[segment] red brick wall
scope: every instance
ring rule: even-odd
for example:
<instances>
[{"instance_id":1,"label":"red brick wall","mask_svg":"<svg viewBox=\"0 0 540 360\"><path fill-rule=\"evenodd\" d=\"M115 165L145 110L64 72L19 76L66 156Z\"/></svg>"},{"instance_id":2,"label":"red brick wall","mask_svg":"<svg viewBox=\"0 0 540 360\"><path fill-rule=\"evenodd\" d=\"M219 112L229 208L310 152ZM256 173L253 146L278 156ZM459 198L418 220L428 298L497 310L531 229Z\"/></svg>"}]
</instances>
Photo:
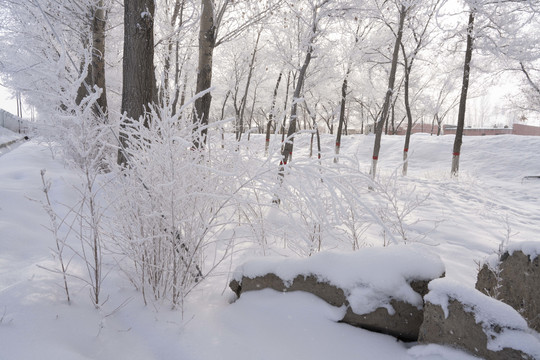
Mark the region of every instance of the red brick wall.
<instances>
[{"instance_id":1,"label":"red brick wall","mask_svg":"<svg viewBox=\"0 0 540 360\"><path fill-rule=\"evenodd\" d=\"M519 124L513 124L513 134L518 135L519 135L540 136L540 127L527 125Z\"/></svg>"},{"instance_id":2,"label":"red brick wall","mask_svg":"<svg viewBox=\"0 0 540 360\"><path fill-rule=\"evenodd\" d=\"M517 135L540 136L540 127L520 124L513 124L513 128L465 128L463 134L465 136L486 136L491 135L512 134ZM430 124L424 124L423 129L420 123L413 126L412 133L431 133L432 128ZM444 135L451 135L456 133L455 127L449 127L444 124ZM400 128L396 131L397 135L405 135L407 128ZM437 134L437 124L433 128L433 134Z\"/></svg>"}]
</instances>

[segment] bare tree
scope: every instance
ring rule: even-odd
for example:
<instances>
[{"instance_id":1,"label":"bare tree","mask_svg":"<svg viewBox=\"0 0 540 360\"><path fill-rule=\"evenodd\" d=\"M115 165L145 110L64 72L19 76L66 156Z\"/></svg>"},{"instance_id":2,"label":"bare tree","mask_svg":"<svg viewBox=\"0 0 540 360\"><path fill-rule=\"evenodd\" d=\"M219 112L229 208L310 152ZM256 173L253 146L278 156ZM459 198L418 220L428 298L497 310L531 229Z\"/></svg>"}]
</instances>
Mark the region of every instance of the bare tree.
<instances>
[{"instance_id":1,"label":"bare tree","mask_svg":"<svg viewBox=\"0 0 540 360\"><path fill-rule=\"evenodd\" d=\"M429 7L426 18L421 25L419 31L412 26L411 29L415 46L409 55L406 50L405 45L402 40L400 44L403 56L404 68L404 101L407 119L407 127L403 152L403 165L402 174L406 177L408 168L408 153L410 145L410 140L413 123L413 118L410 103L410 76L414 62L420 51L425 45L427 36L427 31L431 21L440 2L440 0L435 0Z\"/></svg>"},{"instance_id":2,"label":"bare tree","mask_svg":"<svg viewBox=\"0 0 540 360\"><path fill-rule=\"evenodd\" d=\"M282 158L280 166L279 173L282 177L284 174L284 167L292 155L294 142L294 135L297 130L297 111L300 98L306 75L307 69L312 59L314 48L314 43L319 31L319 23L321 19L320 10L331 0L324 0L312 3L311 11L310 34L307 40L307 47L303 63L299 71L295 89L292 100L290 120L285 144L282 151Z\"/></svg>"},{"instance_id":3,"label":"bare tree","mask_svg":"<svg viewBox=\"0 0 540 360\"><path fill-rule=\"evenodd\" d=\"M193 114L194 130L195 135L194 144L194 148L200 148L206 143L207 131L207 126L209 122L209 116L212 97L210 91L212 84L213 52L216 47L237 37L252 25L260 21L281 3L279 0L270 4L251 16L245 21L232 27L231 29L227 29L221 37L218 37L227 9L233 2L229 0L224 0L220 4L216 4L215 0L201 0L201 14L199 36L199 52L196 93L201 94L196 100Z\"/></svg>"},{"instance_id":4,"label":"bare tree","mask_svg":"<svg viewBox=\"0 0 540 360\"><path fill-rule=\"evenodd\" d=\"M380 116L376 124L375 133L376 134L372 158L371 175L375 179L382 135L384 124L387 119L391 103L392 97L394 93L394 87L399 54L400 45L403 33L403 29L405 18L409 9L409 7L404 4L399 4L399 19L396 38L393 53L388 83L388 87L386 92L384 101Z\"/></svg>"},{"instance_id":5,"label":"bare tree","mask_svg":"<svg viewBox=\"0 0 540 360\"><path fill-rule=\"evenodd\" d=\"M465 118L467 95L469 84L473 51L477 47L487 50L497 56L506 55L506 47L520 37L519 30L538 16L540 9L538 2L530 0L509 0L505 1L477 0L467 1L469 17L467 28L467 38L464 64L463 69L463 79L458 114L458 122L453 149L451 175L457 177L459 170L459 163Z\"/></svg>"},{"instance_id":6,"label":"bare tree","mask_svg":"<svg viewBox=\"0 0 540 360\"><path fill-rule=\"evenodd\" d=\"M475 7L471 7L469 13L469 17L467 29L467 41L463 71L463 77L458 114L458 121L454 143L453 148L451 172L452 176L457 176L459 169L459 160L462 143L463 131L465 119L466 104L467 98L467 93L469 86L470 68L471 70L470 64L472 59L472 55L474 39L474 35L473 33L476 11Z\"/></svg>"},{"instance_id":7,"label":"bare tree","mask_svg":"<svg viewBox=\"0 0 540 360\"><path fill-rule=\"evenodd\" d=\"M237 119L238 124L236 133L236 137L237 141L241 140L244 124L244 115L249 89L251 83L251 79L253 74L258 47L259 42L262 30L261 27L257 33L257 36L252 54L251 60L249 66L248 74L244 92L243 96L241 100L240 108L239 119Z\"/></svg>"},{"instance_id":8,"label":"bare tree","mask_svg":"<svg viewBox=\"0 0 540 360\"><path fill-rule=\"evenodd\" d=\"M343 128L345 124L346 127L345 120L346 104L348 88L348 78L352 70L352 61L354 56L356 56L354 51L358 46L360 39L368 35L372 28L370 24L369 24L361 29L363 23L359 22L356 28L354 38L354 44L346 66L345 76L344 76L341 89L341 97L339 115L338 129L336 134L335 151L334 163L337 163L339 159L338 155L341 147Z\"/></svg>"}]
</instances>

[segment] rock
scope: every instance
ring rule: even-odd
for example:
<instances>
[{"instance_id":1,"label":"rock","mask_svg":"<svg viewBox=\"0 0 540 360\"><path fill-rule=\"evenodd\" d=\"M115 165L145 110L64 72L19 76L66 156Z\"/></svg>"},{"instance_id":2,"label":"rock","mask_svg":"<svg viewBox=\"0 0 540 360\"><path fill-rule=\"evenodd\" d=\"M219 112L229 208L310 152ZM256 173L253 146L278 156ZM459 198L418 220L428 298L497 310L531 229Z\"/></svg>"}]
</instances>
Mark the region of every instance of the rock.
<instances>
[{"instance_id":1,"label":"rock","mask_svg":"<svg viewBox=\"0 0 540 360\"><path fill-rule=\"evenodd\" d=\"M239 297L242 292L265 289L267 288L282 292L297 291L303 291L308 292L324 300L331 305L338 307L348 304L343 290L324 281L319 281L315 275L299 275L287 286L284 281L275 274L270 273L263 276L258 276L254 278L243 277L240 284L237 280L232 280L229 286Z\"/></svg>"},{"instance_id":2,"label":"rock","mask_svg":"<svg viewBox=\"0 0 540 360\"><path fill-rule=\"evenodd\" d=\"M419 330L423 320L423 310L405 302L392 299L390 303L394 311L391 315L386 307L380 307L371 313L359 315L354 313L350 306L341 322L366 329L372 331L393 336L404 341L414 341L418 340Z\"/></svg>"},{"instance_id":3,"label":"rock","mask_svg":"<svg viewBox=\"0 0 540 360\"><path fill-rule=\"evenodd\" d=\"M367 314L356 314L352 309L343 290L325 281L321 281L314 275L299 275L288 285L275 274L271 273L253 278L243 277L241 281L233 280L229 286L238 296L243 292L265 289L273 289L280 292L303 291L310 293L324 300L331 305L338 307L347 306L347 311L341 322L373 331L394 336L403 341L417 341L419 329L423 319L423 309L405 302L393 299L388 300L394 311L390 313L386 307L380 307ZM428 281L422 280L411 282L411 288L423 291L420 296L426 295Z\"/></svg>"},{"instance_id":4,"label":"rock","mask_svg":"<svg viewBox=\"0 0 540 360\"><path fill-rule=\"evenodd\" d=\"M244 292L269 288L280 292L303 291L310 293L337 307L346 306L346 313L341 322L390 335L405 341L416 341L423 316L423 296L428 292L427 285L433 278L444 276L444 266L439 257L423 246L395 246L391 248L367 248L351 254L321 253L306 259L273 259L265 258L245 263L235 271L234 279L230 284L231 289L239 296Z\"/></svg>"},{"instance_id":5,"label":"rock","mask_svg":"<svg viewBox=\"0 0 540 360\"><path fill-rule=\"evenodd\" d=\"M505 252L500 258L497 264L484 264L479 273L475 287L480 291L499 300L500 300L516 309L527 321L528 325L533 329L540 332L540 257L537 256L533 259L522 251Z\"/></svg>"},{"instance_id":6,"label":"rock","mask_svg":"<svg viewBox=\"0 0 540 360\"><path fill-rule=\"evenodd\" d=\"M431 292L425 297L424 320L420 328L418 341L423 344L428 344L432 343L459 348L489 360L539 359L540 353L540 342L527 327L525 320L512 308L473 289L469 289L457 284L439 280L435 280L430 285Z\"/></svg>"}]
</instances>

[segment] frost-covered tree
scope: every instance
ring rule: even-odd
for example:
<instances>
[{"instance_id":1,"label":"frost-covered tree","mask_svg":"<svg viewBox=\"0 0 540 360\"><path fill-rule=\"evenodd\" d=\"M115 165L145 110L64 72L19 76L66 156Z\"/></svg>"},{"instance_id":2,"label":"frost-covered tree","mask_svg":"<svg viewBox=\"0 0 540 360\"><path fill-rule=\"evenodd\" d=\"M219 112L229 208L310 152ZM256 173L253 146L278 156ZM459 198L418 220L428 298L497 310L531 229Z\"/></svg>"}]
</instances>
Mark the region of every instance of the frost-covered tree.
<instances>
[{"instance_id":1,"label":"frost-covered tree","mask_svg":"<svg viewBox=\"0 0 540 360\"><path fill-rule=\"evenodd\" d=\"M404 75L404 103L406 111L407 123L407 127L403 151L403 165L402 174L407 176L408 164L408 154L410 146L410 140L413 123L413 118L410 100L410 93L411 73L415 62L420 52L426 45L429 41L429 35L430 25L440 4L441 0L435 0L431 2L426 2L421 5L417 3L417 8L413 8L413 11L409 12L409 16L407 20L407 27L411 32L410 36L411 50L407 49L405 41L401 40L400 45L403 57Z\"/></svg>"},{"instance_id":2,"label":"frost-covered tree","mask_svg":"<svg viewBox=\"0 0 540 360\"><path fill-rule=\"evenodd\" d=\"M388 79L388 87L387 87L381 112L375 127L375 139L372 158L371 175L374 179L376 177L376 173L382 135L384 124L387 119L394 94L394 90L399 54L401 40L403 35L403 31L405 19L410 8L409 3L399 1L395 3L398 20L395 31L396 34L394 48L392 54L391 66Z\"/></svg>"},{"instance_id":3,"label":"frost-covered tree","mask_svg":"<svg viewBox=\"0 0 540 360\"><path fill-rule=\"evenodd\" d=\"M525 28L539 14L540 6L536 0L514 0L502 1L480 0L465 0L468 16L468 20L466 28L466 35L465 58L463 65L463 76L458 113L457 129L453 147L451 172L451 176L457 176L459 171L459 163L461 148L463 140L463 130L465 123L465 116L471 69L472 56L475 49L490 53L496 56L504 56L507 48L519 40L521 29Z\"/></svg>"},{"instance_id":4,"label":"frost-covered tree","mask_svg":"<svg viewBox=\"0 0 540 360\"><path fill-rule=\"evenodd\" d=\"M109 6L107 0L67 0L62 2L54 1L9 1L3 0L1 4L4 20L1 31L0 40L3 51L0 55L0 70L7 86L22 93L27 103L34 106L43 119L49 118L58 109L64 109L80 104L85 97L95 92L100 92L99 102L95 105L106 111L106 101L104 77L103 47L104 21Z\"/></svg>"}]
</instances>

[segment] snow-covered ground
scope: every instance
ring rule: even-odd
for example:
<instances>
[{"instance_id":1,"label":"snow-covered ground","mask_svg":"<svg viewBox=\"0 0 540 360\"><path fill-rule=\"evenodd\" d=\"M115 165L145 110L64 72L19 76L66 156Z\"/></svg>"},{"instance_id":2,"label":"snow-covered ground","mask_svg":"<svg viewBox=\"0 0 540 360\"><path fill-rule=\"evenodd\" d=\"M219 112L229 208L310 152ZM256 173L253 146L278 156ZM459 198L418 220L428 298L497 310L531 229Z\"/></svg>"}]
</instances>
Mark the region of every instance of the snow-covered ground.
<instances>
[{"instance_id":1,"label":"snow-covered ground","mask_svg":"<svg viewBox=\"0 0 540 360\"><path fill-rule=\"evenodd\" d=\"M391 337L336 323L342 313L314 296L302 293L279 293L269 290L247 293L232 304L233 295L227 286L228 273L220 272L199 287L187 300L182 311L171 311L165 306L143 304L141 297L118 271L112 271L105 280L103 291L109 298L98 311L91 304L87 287L80 283L72 282L72 305L66 303L59 275L45 269L55 267L50 248L54 246L53 237L47 229L49 219L40 202L45 200L39 171L44 168L52 182L51 192L56 202L69 203L77 195L72 185L78 178L58 159L54 159L46 144L34 139L0 155L0 360L47 359L214 360L295 359L325 360L332 359L474 359L463 352L435 345L424 346L399 342ZM449 172L453 136L413 135L407 183L431 195L415 212L416 217L433 221L416 223L417 233L429 232L424 240L445 263L447 277L473 288L479 261L496 251L509 230L511 242L540 241L540 180L522 180L526 175L540 175L540 137L501 136L465 138L462 153L459 180L450 179ZM383 138L379 167L382 173L390 173L400 165L403 137L388 136ZM342 155L357 155L363 169L368 170L373 141L371 136L347 136L342 142ZM331 152L333 139L323 136L323 152ZM1 130L0 143L15 136ZM262 146L264 139L255 135L252 141ZM234 265L244 261L239 257ZM301 150L295 156L302 156Z\"/></svg>"}]
</instances>

